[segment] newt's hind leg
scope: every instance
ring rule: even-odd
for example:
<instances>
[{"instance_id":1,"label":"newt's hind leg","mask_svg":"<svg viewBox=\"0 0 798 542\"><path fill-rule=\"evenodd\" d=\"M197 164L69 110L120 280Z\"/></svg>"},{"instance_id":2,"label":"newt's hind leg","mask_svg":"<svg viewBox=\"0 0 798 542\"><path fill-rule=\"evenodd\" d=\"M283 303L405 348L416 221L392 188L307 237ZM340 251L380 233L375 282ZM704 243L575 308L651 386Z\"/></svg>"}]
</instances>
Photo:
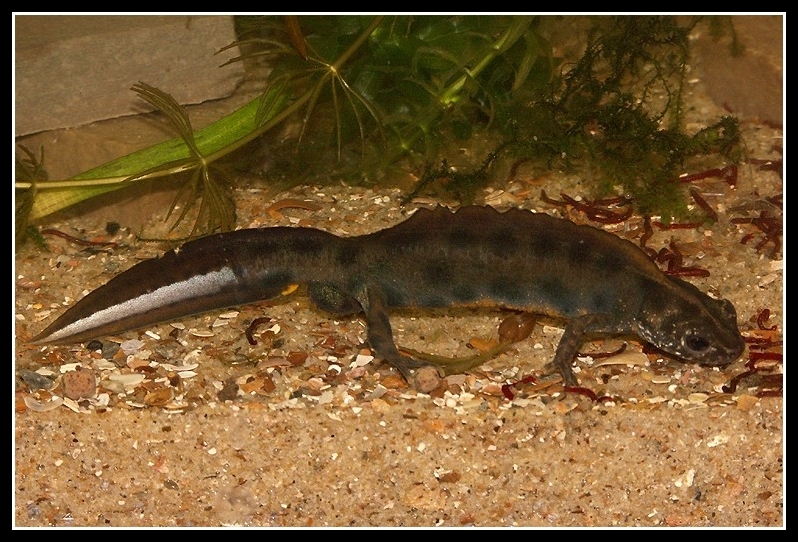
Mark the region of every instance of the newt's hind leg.
<instances>
[{"instance_id":1,"label":"newt's hind leg","mask_svg":"<svg viewBox=\"0 0 798 542\"><path fill-rule=\"evenodd\" d=\"M382 296L375 292L365 291L356 298L335 284L320 282L310 282L308 286L308 295L313 303L322 310L339 315L365 312L368 332L368 341L376 357L384 359L398 369L411 386L424 393L431 391L439 386L443 375L435 364L419 360L400 354L395 345L387 311Z\"/></svg>"},{"instance_id":2,"label":"newt's hind leg","mask_svg":"<svg viewBox=\"0 0 798 542\"><path fill-rule=\"evenodd\" d=\"M388 313L381 295L370 290L365 295L366 299L361 302L365 312L368 329L368 341L376 356L386 360L399 370L411 386L423 393L427 393L440 386L443 376L442 371L434 364L400 354L394 341Z\"/></svg>"}]
</instances>

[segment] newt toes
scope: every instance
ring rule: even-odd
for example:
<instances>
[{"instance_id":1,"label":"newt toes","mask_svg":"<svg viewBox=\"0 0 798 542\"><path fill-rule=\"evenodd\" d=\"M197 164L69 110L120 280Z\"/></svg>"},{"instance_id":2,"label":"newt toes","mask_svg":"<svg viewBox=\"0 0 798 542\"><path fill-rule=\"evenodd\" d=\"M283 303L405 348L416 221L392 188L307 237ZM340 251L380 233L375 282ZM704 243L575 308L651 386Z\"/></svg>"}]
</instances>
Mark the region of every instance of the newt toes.
<instances>
[{"instance_id":1,"label":"newt toes","mask_svg":"<svg viewBox=\"0 0 798 542\"><path fill-rule=\"evenodd\" d=\"M579 348L589 335L633 335L681 360L709 366L725 366L736 360L745 349L731 302L711 298L690 283L664 274L636 245L602 230L516 208L501 213L491 207L468 206L452 212L446 208L420 209L405 221L391 228L356 237L340 237L318 229L299 227L276 227L240 230L208 236L136 265L85 296L33 339L34 344L60 344L81 342L195 314L275 298L293 284L305 284L313 304L333 314L363 314L367 325L367 339L375 354L398 369L411 385L426 393L440 384L441 376L437 366L399 354L394 341L389 316L392 308L407 307L498 306L568 319L552 363L568 387L578 385L571 365Z\"/></svg>"}]
</instances>

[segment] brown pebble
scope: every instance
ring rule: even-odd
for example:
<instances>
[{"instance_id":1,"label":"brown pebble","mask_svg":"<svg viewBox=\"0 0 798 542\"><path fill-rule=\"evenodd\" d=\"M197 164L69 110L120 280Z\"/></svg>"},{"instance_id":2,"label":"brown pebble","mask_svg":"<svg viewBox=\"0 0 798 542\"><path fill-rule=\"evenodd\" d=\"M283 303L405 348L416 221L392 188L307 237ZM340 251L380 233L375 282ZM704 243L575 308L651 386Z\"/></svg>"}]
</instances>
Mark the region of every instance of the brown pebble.
<instances>
[{"instance_id":1,"label":"brown pebble","mask_svg":"<svg viewBox=\"0 0 798 542\"><path fill-rule=\"evenodd\" d=\"M96 393L96 378L93 371L79 368L76 370L65 373L62 378L62 387L65 397L75 400L94 397Z\"/></svg>"},{"instance_id":2,"label":"brown pebble","mask_svg":"<svg viewBox=\"0 0 798 542\"><path fill-rule=\"evenodd\" d=\"M402 376L392 373L384 376L380 379L380 384L388 389L402 389L407 388L407 383Z\"/></svg>"},{"instance_id":3,"label":"brown pebble","mask_svg":"<svg viewBox=\"0 0 798 542\"><path fill-rule=\"evenodd\" d=\"M453 471L449 472L446 472L439 475L438 480L442 483L455 483L459 481L461 477L460 473L457 471Z\"/></svg>"},{"instance_id":4,"label":"brown pebble","mask_svg":"<svg viewBox=\"0 0 798 542\"><path fill-rule=\"evenodd\" d=\"M440 386L443 380L437 368L431 365L422 367L416 370L414 386L419 392L426 393L431 392Z\"/></svg>"}]
</instances>

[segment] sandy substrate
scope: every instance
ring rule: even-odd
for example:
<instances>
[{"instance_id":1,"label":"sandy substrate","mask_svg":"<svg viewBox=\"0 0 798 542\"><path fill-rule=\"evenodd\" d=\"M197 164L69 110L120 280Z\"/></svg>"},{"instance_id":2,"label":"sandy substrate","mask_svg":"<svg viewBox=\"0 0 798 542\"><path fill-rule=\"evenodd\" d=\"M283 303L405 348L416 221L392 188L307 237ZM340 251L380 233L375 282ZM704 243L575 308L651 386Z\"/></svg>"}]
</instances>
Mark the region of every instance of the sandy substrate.
<instances>
[{"instance_id":1,"label":"sandy substrate","mask_svg":"<svg viewBox=\"0 0 798 542\"><path fill-rule=\"evenodd\" d=\"M627 342L626 358L607 364L584 357L578 361L580 385L612 400L594 401L583 395L564 392L554 378L548 387L518 384L510 401L501 388L530 375L540 376L553 353L562 329L542 324L508 352L468 374L448 377L443 387L428 395L415 393L390 367L369 356L363 322L357 318L333 318L313 308L303 296L207 314L120 335L127 352L117 351L106 337L102 353L84 347L33 347L24 343L79 297L142 259L160 254L165 246L137 241L140 221L149 232L164 231L141 199L132 204L118 203L79 217L62 217L48 226L85 239L116 241L117 248L83 247L49 236L49 252L28 244L16 253L15 304L14 524L24 526L784 526L784 412L776 362L742 382L733 394L723 388L746 369L753 347L727 369L709 369L642 354L640 343L614 339L585 346L585 351L608 352ZM709 277L689 279L703 290L733 301L742 333L750 341L773 341L768 357L779 358L784 318L782 249L769 243L756 250L764 235L756 227L732 220L780 210L769 201L783 192L781 173L749 161L740 167L736 188L714 177L695 185L721 217L716 223L695 229L657 231L647 245L658 250L674 240L689 264L710 271ZM303 224L350 236L389 227L430 202L417 201L401 207L399 191L307 186L274 196L248 187L236 191L239 227ZM402 311L392 318L398 344L426 352L462 356L473 352L465 343L490 342L506 312L458 309L451 311ZM543 181L521 176L504 191L484 193L485 201L498 207L521 206L587 223L581 213L543 203L539 191L587 195L578 178L554 174ZM781 129L747 117L742 126L749 158L780 161ZM101 141L100 133L119 133L119 128L107 123L70 133L45 134L38 139L80 147L75 141ZM724 112L695 85L693 115L713 119ZM629 239L639 239L642 221L637 216L611 230ZM243 333L254 319L267 316L256 346L249 345ZM312 202L317 211L290 206L276 211L270 205L288 198ZM32 389L41 384L33 372L54 384L50 391ZM109 219L122 223L116 235L104 232ZM106 149L79 158L97 164Z\"/></svg>"},{"instance_id":2,"label":"sandy substrate","mask_svg":"<svg viewBox=\"0 0 798 542\"><path fill-rule=\"evenodd\" d=\"M38 413L25 406L25 400L44 401L51 395L18 385L16 424L16 521L21 525L734 525L779 525L782 520L782 397L754 397L769 386L754 377L734 394L721 393L732 377L744 371L745 358L722 371L655 359L640 366L579 364L581 384L615 401L595 403L586 397L518 385L514 402L503 397L500 386L540 372L553 353L561 330L542 326L508 353L468 375L448 377L446 387L426 396L409 389L393 370L367 355L363 323L357 319L332 320L299 297L273 307L261 305L198 317L123 335L133 355L91 353L82 347L36 348L18 343L17 368L49 373L60 385L50 393L64 396L64 371L80 365L100 383L92 397ZM40 329L66 304L134 262L160 251L124 235L116 237L124 247L95 255L54 238L51 254L26 246L18 258L17 336L23 338ZM739 243L744 229L718 227L690 234L705 253L700 263L712 276L694 282L733 301L745 336L781 339L780 332L760 331L754 320L764 307L773 311L767 324L781 326L781 272L778 263ZM444 355L468 355L468 339L493 340L503 312L458 310L432 313L403 311L393 320L400 345ZM334 190L352 201L315 212L287 209L284 220L355 232L404 213L394 204L396 196ZM272 318L261 330L259 345L251 347L242 333L253 318ZM79 221L58 224L59 229L92 238L104 235ZM241 208L261 208L256 196L243 196ZM308 192L318 203L333 197L327 189ZM618 340L596 344L594 350L613 351ZM631 342L629 352L638 353L641 346ZM119 383L124 374L140 378ZM658 233L654 247L667 238Z\"/></svg>"}]
</instances>

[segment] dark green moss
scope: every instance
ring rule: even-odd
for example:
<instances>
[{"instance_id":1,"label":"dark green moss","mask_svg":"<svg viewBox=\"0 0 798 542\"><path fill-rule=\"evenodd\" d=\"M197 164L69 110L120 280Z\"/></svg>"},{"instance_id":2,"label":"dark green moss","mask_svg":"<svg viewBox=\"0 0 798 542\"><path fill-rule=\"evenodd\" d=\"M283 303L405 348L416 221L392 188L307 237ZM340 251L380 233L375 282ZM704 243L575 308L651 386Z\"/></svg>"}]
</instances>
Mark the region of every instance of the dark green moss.
<instances>
[{"instance_id":1,"label":"dark green moss","mask_svg":"<svg viewBox=\"0 0 798 542\"><path fill-rule=\"evenodd\" d=\"M506 136L480 165L470 169L454 168L444 161L440 167L428 167L410 196L439 189L467 203L498 174L500 164L526 162L541 170L592 171L588 182L593 182L595 195L622 194L630 196L639 213L669 216L686 213L685 188L674 182L694 157L721 164L738 161L740 152L739 124L733 117L724 117L695 134L687 134L682 128L684 73L689 54L688 34L697 20L681 27L673 17L602 17L591 30L591 37L583 55L546 86L519 91L497 111L497 123Z\"/></svg>"}]
</instances>

